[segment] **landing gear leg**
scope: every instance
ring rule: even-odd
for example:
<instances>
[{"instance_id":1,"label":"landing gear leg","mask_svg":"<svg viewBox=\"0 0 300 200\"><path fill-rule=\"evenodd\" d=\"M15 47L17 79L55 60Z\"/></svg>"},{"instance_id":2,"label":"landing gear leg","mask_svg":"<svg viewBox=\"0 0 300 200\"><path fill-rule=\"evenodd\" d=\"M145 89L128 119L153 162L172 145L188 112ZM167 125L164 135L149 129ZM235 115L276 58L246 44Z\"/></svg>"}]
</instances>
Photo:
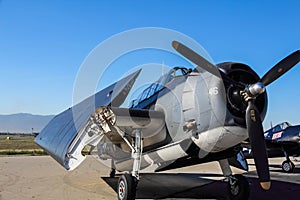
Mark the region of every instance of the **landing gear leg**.
<instances>
[{"instance_id":1,"label":"landing gear leg","mask_svg":"<svg viewBox=\"0 0 300 200\"><path fill-rule=\"evenodd\" d=\"M136 188L138 183L139 177L139 173L141 161L142 149L142 143L141 132L140 130L136 130L134 131L135 139L134 144L132 147L133 168L133 169L131 174L125 174L120 177L118 183L118 199L121 200L134 200L136 195Z\"/></svg>"},{"instance_id":2,"label":"landing gear leg","mask_svg":"<svg viewBox=\"0 0 300 200\"><path fill-rule=\"evenodd\" d=\"M282 170L287 173L291 173L293 172L295 167L294 163L290 160L288 155L286 151L284 149L282 150L284 154L286 159L282 164Z\"/></svg>"},{"instance_id":3,"label":"landing gear leg","mask_svg":"<svg viewBox=\"0 0 300 200\"><path fill-rule=\"evenodd\" d=\"M224 175L227 179L228 183L228 192L230 199L236 200L239 199L248 199L250 190L249 188L249 184L246 178L242 175L241 174L233 175L227 159L224 159L219 161L222 171Z\"/></svg>"},{"instance_id":4,"label":"landing gear leg","mask_svg":"<svg viewBox=\"0 0 300 200\"><path fill-rule=\"evenodd\" d=\"M111 159L111 167L110 174L110 178L114 178L116 173L116 171L114 161L115 160Z\"/></svg>"}]
</instances>

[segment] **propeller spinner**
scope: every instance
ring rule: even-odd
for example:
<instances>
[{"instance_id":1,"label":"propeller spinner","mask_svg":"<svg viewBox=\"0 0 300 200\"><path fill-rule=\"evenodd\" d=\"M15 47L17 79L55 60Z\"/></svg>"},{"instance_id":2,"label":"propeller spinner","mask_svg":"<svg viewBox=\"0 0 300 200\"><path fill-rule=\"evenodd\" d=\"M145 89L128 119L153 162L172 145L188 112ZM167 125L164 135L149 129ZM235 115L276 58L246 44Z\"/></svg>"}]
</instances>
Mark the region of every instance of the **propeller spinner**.
<instances>
[{"instance_id":1,"label":"propeller spinner","mask_svg":"<svg viewBox=\"0 0 300 200\"><path fill-rule=\"evenodd\" d=\"M261 94L265 92L265 87L273 82L289 70L294 66L300 61L300 50L298 50L289 55L279 62L266 73L260 81L254 84L249 85L245 85L232 79L204 58L189 48L177 41L173 41L172 44L173 48L182 55L194 63L199 67L218 77L222 77L226 81L228 81L234 85L241 89L240 94L243 98L248 104L245 117L248 134L251 145L255 163L257 172L260 182L261 187L265 190L269 190L271 185L270 181L270 177L267 153L266 148L262 123L259 112L254 102L256 98Z\"/></svg>"}]
</instances>

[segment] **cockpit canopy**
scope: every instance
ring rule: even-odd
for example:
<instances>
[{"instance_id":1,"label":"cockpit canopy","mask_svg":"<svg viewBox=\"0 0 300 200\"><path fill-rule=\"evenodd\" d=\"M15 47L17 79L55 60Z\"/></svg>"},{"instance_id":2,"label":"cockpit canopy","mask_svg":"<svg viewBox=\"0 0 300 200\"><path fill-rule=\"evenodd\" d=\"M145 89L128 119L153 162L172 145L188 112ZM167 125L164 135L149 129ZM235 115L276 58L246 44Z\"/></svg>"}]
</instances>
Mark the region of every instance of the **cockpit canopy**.
<instances>
[{"instance_id":1,"label":"cockpit canopy","mask_svg":"<svg viewBox=\"0 0 300 200\"><path fill-rule=\"evenodd\" d=\"M284 123L279 124L272 128L266 131L265 133L271 133L269 132L273 133L276 133L282 131L287 128L293 125L291 125L291 124L287 122L282 122Z\"/></svg>"},{"instance_id":2,"label":"cockpit canopy","mask_svg":"<svg viewBox=\"0 0 300 200\"><path fill-rule=\"evenodd\" d=\"M131 100L130 107L132 108L136 106L141 102L147 99L152 96L156 93L163 89L166 85L167 84L177 77L181 77L186 75L190 73L193 70L183 67L175 67L162 76L154 83L153 83L142 92L138 97L138 98L132 101Z\"/></svg>"},{"instance_id":3,"label":"cockpit canopy","mask_svg":"<svg viewBox=\"0 0 300 200\"><path fill-rule=\"evenodd\" d=\"M279 124L274 127L273 126L272 132L278 132L283 130L290 126L291 126L291 124L287 122L282 122L284 123Z\"/></svg>"}]
</instances>

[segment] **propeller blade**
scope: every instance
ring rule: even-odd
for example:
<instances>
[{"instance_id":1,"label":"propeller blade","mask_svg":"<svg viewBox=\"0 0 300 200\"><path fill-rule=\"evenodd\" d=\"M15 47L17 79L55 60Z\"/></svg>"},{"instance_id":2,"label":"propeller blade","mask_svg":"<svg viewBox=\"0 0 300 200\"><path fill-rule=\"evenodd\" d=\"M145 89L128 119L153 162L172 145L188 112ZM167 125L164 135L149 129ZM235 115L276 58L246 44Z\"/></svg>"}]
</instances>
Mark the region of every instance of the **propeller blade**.
<instances>
[{"instance_id":1,"label":"propeller blade","mask_svg":"<svg viewBox=\"0 0 300 200\"><path fill-rule=\"evenodd\" d=\"M248 102L248 106L246 112L246 123L250 142L256 167L257 172L259 179L261 187L265 190L269 190L271 185L270 180L270 178L268 160L264 135L262 124L258 110L254 103L254 100L249 100Z\"/></svg>"},{"instance_id":2,"label":"propeller blade","mask_svg":"<svg viewBox=\"0 0 300 200\"><path fill-rule=\"evenodd\" d=\"M205 70L210 73L220 78L220 76L221 76L223 80L233 84L240 88L240 89L244 89L246 85L242 83L237 82L229 77L221 71L214 65L204 58L183 44L177 41L172 41L172 45L175 50L188 59L194 63L200 68Z\"/></svg>"},{"instance_id":3,"label":"propeller blade","mask_svg":"<svg viewBox=\"0 0 300 200\"><path fill-rule=\"evenodd\" d=\"M218 77L220 77L220 73L217 67L195 52L191 49L181 43L177 41L172 41L172 45L175 50L188 59L197 65L201 68Z\"/></svg>"},{"instance_id":4,"label":"propeller blade","mask_svg":"<svg viewBox=\"0 0 300 200\"><path fill-rule=\"evenodd\" d=\"M294 66L300 61L300 50L297 50L286 57L279 62L265 74L261 80L262 83L266 86L268 85L277 79L289 70Z\"/></svg>"}]
</instances>

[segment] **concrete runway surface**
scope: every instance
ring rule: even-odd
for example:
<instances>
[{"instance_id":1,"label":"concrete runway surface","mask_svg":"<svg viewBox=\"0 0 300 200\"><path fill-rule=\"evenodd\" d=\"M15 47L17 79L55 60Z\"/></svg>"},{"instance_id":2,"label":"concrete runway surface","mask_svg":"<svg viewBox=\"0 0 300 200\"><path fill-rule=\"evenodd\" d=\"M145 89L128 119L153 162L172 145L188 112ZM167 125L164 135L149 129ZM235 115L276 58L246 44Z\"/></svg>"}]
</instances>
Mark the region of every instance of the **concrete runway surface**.
<instances>
[{"instance_id":1,"label":"concrete runway surface","mask_svg":"<svg viewBox=\"0 0 300 200\"><path fill-rule=\"evenodd\" d=\"M92 156L88 156L86 160L74 171L68 172L49 156L15 156L11 157L0 157L0 200L84 200L117 199L116 188L116 184L119 178L107 178L109 173L109 168L104 165ZM173 170L157 174L151 173L141 173L142 178L138 185L137 194L137 199L227 199L227 184L222 181L223 177L217 162L212 162L195 166ZM281 164L284 158L274 158L270 160L270 166L272 182L272 186L270 191L266 192L260 189L252 160L249 160L250 168L249 172L245 174L250 184L250 199L300 199L300 162L293 162L297 166L294 174L288 174L281 172ZM240 170L234 169L234 173L243 173Z\"/></svg>"}]
</instances>

